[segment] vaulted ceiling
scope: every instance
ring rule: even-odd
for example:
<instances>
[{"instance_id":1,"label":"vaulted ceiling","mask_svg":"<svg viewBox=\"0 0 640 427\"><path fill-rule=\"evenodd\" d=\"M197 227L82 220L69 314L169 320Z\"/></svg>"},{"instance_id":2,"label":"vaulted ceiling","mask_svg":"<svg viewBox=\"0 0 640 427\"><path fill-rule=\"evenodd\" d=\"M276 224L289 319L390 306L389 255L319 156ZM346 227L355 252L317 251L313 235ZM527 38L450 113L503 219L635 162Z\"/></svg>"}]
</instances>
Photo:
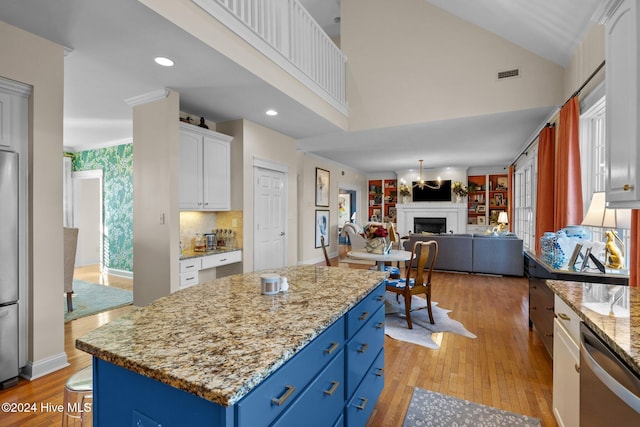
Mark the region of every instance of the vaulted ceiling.
<instances>
[{"instance_id":1,"label":"vaulted ceiling","mask_svg":"<svg viewBox=\"0 0 640 427\"><path fill-rule=\"evenodd\" d=\"M448 134L450 142L440 153L433 153L438 166L448 166L455 152L459 163L474 166L504 164L515 157L525 141L547 116L548 110L540 109L359 132L344 132L170 23L135 0L0 0L0 20L72 49L65 59L64 145L77 150L130 141L132 136L131 108L123 100L164 87L172 88L181 94L181 109L217 121L245 118L300 140L299 147L366 172L376 172L407 169L415 166L416 159L410 154L418 139L440 134ZM591 24L589 18L601 0L425 0L472 23L495 33L543 57L564 66ZM332 36L338 33L339 0L300 0ZM176 67L160 68L151 59L159 55L175 58ZM389 140L398 141L394 145L394 156L380 159L379 152L387 147ZM280 113L276 118L264 116L264 110L276 106ZM511 124L496 132L496 122Z\"/></svg>"}]
</instances>

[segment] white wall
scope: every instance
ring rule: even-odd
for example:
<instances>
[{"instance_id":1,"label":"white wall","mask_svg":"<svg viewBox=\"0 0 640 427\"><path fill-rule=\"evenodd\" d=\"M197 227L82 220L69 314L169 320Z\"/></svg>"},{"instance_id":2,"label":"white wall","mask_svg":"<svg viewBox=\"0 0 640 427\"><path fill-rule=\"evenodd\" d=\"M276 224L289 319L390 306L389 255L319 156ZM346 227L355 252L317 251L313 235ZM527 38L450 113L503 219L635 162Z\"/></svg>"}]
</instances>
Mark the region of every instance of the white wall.
<instances>
[{"instance_id":1,"label":"white wall","mask_svg":"<svg viewBox=\"0 0 640 427\"><path fill-rule=\"evenodd\" d=\"M134 283L133 292L135 306L147 305L160 297L168 295L179 288L179 240L180 222L178 205L179 133L179 94L170 90L166 98L133 107L133 142L134 146L133 167L133 197Z\"/></svg>"},{"instance_id":2,"label":"white wall","mask_svg":"<svg viewBox=\"0 0 640 427\"><path fill-rule=\"evenodd\" d=\"M350 110L349 130L357 130L426 122L556 105L562 102L563 84L563 68L493 34L458 18L422 0L343 0L341 4L341 48L348 58L347 92ZM497 82L496 72L520 67L521 77Z\"/></svg>"},{"instance_id":3,"label":"white wall","mask_svg":"<svg viewBox=\"0 0 640 427\"><path fill-rule=\"evenodd\" d=\"M243 210L243 272L253 272L254 260L253 247L254 235L253 231L254 217L253 186L254 181L253 170L254 158L282 164L288 168L287 220L286 224L287 250L285 257L285 266L296 265L297 261L298 212L296 200L297 188L296 141L292 138L247 120L240 120L216 124L218 131L234 137L231 146L231 175L232 179L231 188L232 195L231 210Z\"/></svg>"},{"instance_id":4,"label":"white wall","mask_svg":"<svg viewBox=\"0 0 640 427\"><path fill-rule=\"evenodd\" d=\"M29 281L28 310L27 376L34 378L66 365L66 356L64 352L64 315L62 307L63 283L62 182L63 120L63 47L0 21L0 76L33 86L29 102L29 204L28 232L29 236Z\"/></svg>"},{"instance_id":5,"label":"white wall","mask_svg":"<svg viewBox=\"0 0 640 427\"><path fill-rule=\"evenodd\" d=\"M603 25L594 24L574 53L565 70L564 83L564 99L568 99L586 80L597 68L605 60L605 34ZM581 92L583 96L587 94L600 83L604 80L606 65Z\"/></svg>"},{"instance_id":6,"label":"white wall","mask_svg":"<svg viewBox=\"0 0 640 427\"><path fill-rule=\"evenodd\" d=\"M328 253L333 254L338 254L337 228L338 220L338 189L345 186L359 188L360 203L357 208L358 216L361 222L366 221L367 213L367 199L366 192L367 178L365 174L335 162L299 152L298 157L299 190L297 205L300 213L298 263L303 264L316 263L324 260L321 248L315 248L315 210L329 210L330 239ZM330 172L329 207L315 207L315 194L316 172L317 166Z\"/></svg>"}]
</instances>

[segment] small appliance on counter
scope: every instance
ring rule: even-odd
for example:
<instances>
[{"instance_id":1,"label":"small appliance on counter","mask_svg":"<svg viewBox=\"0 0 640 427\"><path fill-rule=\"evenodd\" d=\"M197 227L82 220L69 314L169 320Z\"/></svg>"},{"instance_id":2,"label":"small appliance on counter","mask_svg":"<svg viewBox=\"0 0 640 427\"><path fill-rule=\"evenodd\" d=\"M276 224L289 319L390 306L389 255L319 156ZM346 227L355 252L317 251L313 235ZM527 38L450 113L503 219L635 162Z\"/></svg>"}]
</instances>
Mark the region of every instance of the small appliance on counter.
<instances>
[{"instance_id":1,"label":"small appliance on counter","mask_svg":"<svg viewBox=\"0 0 640 427\"><path fill-rule=\"evenodd\" d=\"M216 233L205 233L204 236L206 243L206 251L215 250L217 246L216 236Z\"/></svg>"},{"instance_id":2,"label":"small appliance on counter","mask_svg":"<svg viewBox=\"0 0 640 427\"><path fill-rule=\"evenodd\" d=\"M207 245L206 240L200 233L196 233L196 236L194 240L194 252L205 252L207 248Z\"/></svg>"}]
</instances>

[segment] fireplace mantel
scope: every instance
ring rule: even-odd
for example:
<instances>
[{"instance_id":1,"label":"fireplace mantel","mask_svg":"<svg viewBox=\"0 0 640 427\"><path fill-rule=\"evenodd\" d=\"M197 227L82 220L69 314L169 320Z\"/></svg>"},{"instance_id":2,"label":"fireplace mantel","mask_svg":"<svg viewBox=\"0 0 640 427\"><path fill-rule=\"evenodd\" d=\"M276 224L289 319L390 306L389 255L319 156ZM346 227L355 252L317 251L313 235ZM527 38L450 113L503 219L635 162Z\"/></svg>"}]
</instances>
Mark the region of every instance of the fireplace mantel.
<instances>
[{"instance_id":1,"label":"fireplace mantel","mask_svg":"<svg viewBox=\"0 0 640 427\"><path fill-rule=\"evenodd\" d=\"M462 233L466 233L467 211L467 203L442 202L413 202L415 203L396 204L397 216L397 231L402 236L407 235L409 231L413 232L414 217L442 217L446 218L447 224L447 232Z\"/></svg>"}]
</instances>

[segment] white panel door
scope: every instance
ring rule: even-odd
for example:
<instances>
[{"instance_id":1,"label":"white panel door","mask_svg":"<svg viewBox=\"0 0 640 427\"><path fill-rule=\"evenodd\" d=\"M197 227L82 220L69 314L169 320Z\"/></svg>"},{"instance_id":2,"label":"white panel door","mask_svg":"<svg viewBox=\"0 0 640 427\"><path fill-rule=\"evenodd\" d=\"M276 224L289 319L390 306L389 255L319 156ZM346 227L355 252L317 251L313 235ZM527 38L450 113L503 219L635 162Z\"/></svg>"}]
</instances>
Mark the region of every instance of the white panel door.
<instances>
[{"instance_id":1,"label":"white panel door","mask_svg":"<svg viewBox=\"0 0 640 427\"><path fill-rule=\"evenodd\" d=\"M254 198L254 271L272 268L285 267L285 225L287 220L286 215L285 197L286 191L286 173L255 167L254 172L255 179Z\"/></svg>"},{"instance_id":2,"label":"white panel door","mask_svg":"<svg viewBox=\"0 0 640 427\"><path fill-rule=\"evenodd\" d=\"M73 207L74 215L74 226L79 229L76 257L75 263L76 267L89 265L100 264L101 253L102 195L101 178L86 179L82 178L76 178L73 183L74 199Z\"/></svg>"}]
</instances>

